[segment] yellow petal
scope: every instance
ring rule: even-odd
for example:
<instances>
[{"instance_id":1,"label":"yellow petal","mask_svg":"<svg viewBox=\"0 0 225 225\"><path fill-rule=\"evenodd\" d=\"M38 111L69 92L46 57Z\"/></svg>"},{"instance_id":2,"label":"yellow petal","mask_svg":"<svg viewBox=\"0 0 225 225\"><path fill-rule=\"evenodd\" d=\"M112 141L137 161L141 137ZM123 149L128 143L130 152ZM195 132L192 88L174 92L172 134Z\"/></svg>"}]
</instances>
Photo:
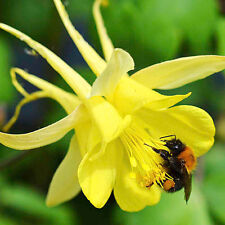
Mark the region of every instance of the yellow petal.
<instances>
[{"instance_id":1,"label":"yellow petal","mask_svg":"<svg viewBox=\"0 0 225 225\"><path fill-rule=\"evenodd\" d=\"M91 96L105 96L109 98L113 95L115 89L122 76L126 75L127 72L134 69L134 62L131 56L125 51L121 49L115 49L109 62L108 63L106 68L101 75L97 78L93 84L91 92Z\"/></svg>"},{"instance_id":2,"label":"yellow petal","mask_svg":"<svg viewBox=\"0 0 225 225\"><path fill-rule=\"evenodd\" d=\"M84 156L87 152L88 146L88 142L87 140L90 134L90 132L92 128L92 124L90 120L85 121L87 122L80 123L75 126L75 129L78 142L80 150L82 157L84 157ZM87 114L86 114L87 116L89 115Z\"/></svg>"},{"instance_id":3,"label":"yellow petal","mask_svg":"<svg viewBox=\"0 0 225 225\"><path fill-rule=\"evenodd\" d=\"M2 129L2 131L7 132L11 128L18 118L19 115L22 107L26 104L33 101L37 100L37 99L49 97L49 96L46 92L42 91L38 91L28 95L21 100L16 107L16 109L13 116Z\"/></svg>"},{"instance_id":4,"label":"yellow petal","mask_svg":"<svg viewBox=\"0 0 225 225\"><path fill-rule=\"evenodd\" d=\"M199 108L193 106L189 106L181 105L164 110L160 111L153 111L145 109L140 110L137 114L138 117L143 120L144 123L153 137L158 139L163 136L171 135L175 135L179 139L188 146L192 148L197 158L207 152L212 146L214 142L215 129L213 121L209 114L203 110Z\"/></svg>"},{"instance_id":5,"label":"yellow petal","mask_svg":"<svg viewBox=\"0 0 225 225\"><path fill-rule=\"evenodd\" d=\"M143 107L148 107L155 110L158 110L170 107L186 98L190 95L190 93L186 95L178 95L170 96L162 95L157 92L152 90L137 82L129 77L123 77L120 81L115 91L113 98L112 104L117 108L120 113L125 114L129 114L133 113Z\"/></svg>"},{"instance_id":6,"label":"yellow petal","mask_svg":"<svg viewBox=\"0 0 225 225\"><path fill-rule=\"evenodd\" d=\"M69 93L46 81L41 79L36 76L32 75L21 69L17 68L12 68L10 72L12 77L13 84L22 95L27 96L29 95L24 89L18 82L16 78L16 74L20 75L21 77L35 86L40 89L44 91L47 96L45 97L49 97L55 100L65 109L68 114L72 112L80 103L80 101L78 97L73 94ZM32 101L35 100L33 97L31 97Z\"/></svg>"},{"instance_id":7,"label":"yellow petal","mask_svg":"<svg viewBox=\"0 0 225 225\"><path fill-rule=\"evenodd\" d=\"M90 120L90 117L88 117L88 120L75 126L76 134L80 148L80 150L82 157L84 157L86 153L93 150L98 144L101 145L102 139L99 130L95 124ZM99 151L101 151L101 146L99 147Z\"/></svg>"},{"instance_id":8,"label":"yellow petal","mask_svg":"<svg viewBox=\"0 0 225 225\"><path fill-rule=\"evenodd\" d=\"M48 49L39 43L33 40L29 37L21 32L5 24L0 23L0 28L10 33L18 38L22 41L26 42L29 46L39 53L42 57L46 59L51 66L52 66L54 70L56 70L71 87L77 94L80 98L84 99L90 92L90 86L81 76L62 60L56 55Z\"/></svg>"},{"instance_id":9,"label":"yellow petal","mask_svg":"<svg viewBox=\"0 0 225 225\"><path fill-rule=\"evenodd\" d=\"M72 24L66 11L61 1L59 0L54 0L56 7L64 25L68 32L70 36L74 42L85 60L89 66L92 70L97 76L101 74L104 69L106 65L105 61L99 56L96 52L83 38L80 34L75 28Z\"/></svg>"},{"instance_id":10,"label":"yellow petal","mask_svg":"<svg viewBox=\"0 0 225 225\"><path fill-rule=\"evenodd\" d=\"M110 196L114 185L116 173L116 169L117 161L120 157L121 151L118 147L117 141L112 141L107 147L104 154L95 160L88 160L94 152L98 150L98 145L92 152L88 152L83 159L80 165L78 170L78 174L79 182L83 192L87 198L95 207L100 208L104 206Z\"/></svg>"},{"instance_id":11,"label":"yellow petal","mask_svg":"<svg viewBox=\"0 0 225 225\"><path fill-rule=\"evenodd\" d=\"M131 171L132 173L130 166L129 161L126 156L122 159L119 170L117 174L114 190L114 195L117 202L121 209L131 212L138 211L142 209L148 205L153 205L159 202L161 193L157 185L153 185L150 189L147 189L142 187L137 183L136 178L135 178L131 176Z\"/></svg>"},{"instance_id":12,"label":"yellow petal","mask_svg":"<svg viewBox=\"0 0 225 225\"><path fill-rule=\"evenodd\" d=\"M137 81L150 88L165 89L171 89L179 87L197 80L202 79L217 72L221 71L225 69L225 56L205 55L207 56L198 56L181 58L174 60L163 62L143 69L134 74L133 74L132 78Z\"/></svg>"},{"instance_id":13,"label":"yellow petal","mask_svg":"<svg viewBox=\"0 0 225 225\"><path fill-rule=\"evenodd\" d=\"M87 146L86 144L87 149L86 147L86 152L91 152L97 145L101 145L102 140L101 137L101 133L100 133L98 128L97 127L94 123L90 123L93 125L90 128L88 136L86 134L86 138Z\"/></svg>"},{"instance_id":14,"label":"yellow petal","mask_svg":"<svg viewBox=\"0 0 225 225\"><path fill-rule=\"evenodd\" d=\"M94 18L96 23L97 29L100 39L100 40L103 50L106 61L107 60L108 62L113 52L114 48L111 40L108 35L106 30L104 24L100 11L100 4L103 4L108 3L107 1L103 0L95 0L95 2L93 6L93 10Z\"/></svg>"},{"instance_id":15,"label":"yellow petal","mask_svg":"<svg viewBox=\"0 0 225 225\"><path fill-rule=\"evenodd\" d=\"M79 150L78 144L75 135L74 135L71 140L68 152L65 157L56 171L50 184L50 185L46 201L47 206L54 206L66 201L70 200L78 194L80 190L80 186L78 180L77 170L81 160L81 156Z\"/></svg>"},{"instance_id":16,"label":"yellow petal","mask_svg":"<svg viewBox=\"0 0 225 225\"><path fill-rule=\"evenodd\" d=\"M113 106L107 101L104 98L96 96L97 97L93 97L87 101L87 106L91 117L98 128L101 134L103 141L107 143L114 139L119 134L120 130L122 127L122 119L119 114Z\"/></svg>"},{"instance_id":17,"label":"yellow petal","mask_svg":"<svg viewBox=\"0 0 225 225\"><path fill-rule=\"evenodd\" d=\"M57 141L63 137L66 133L73 129L76 123L80 122L79 120L80 116L79 105L76 110L75 110L70 114L64 118L60 120L55 123L48 126L32 132L24 134L9 134L0 132L0 143L8 147L13 148L19 150L26 150L36 148L53 143Z\"/></svg>"},{"instance_id":18,"label":"yellow petal","mask_svg":"<svg viewBox=\"0 0 225 225\"><path fill-rule=\"evenodd\" d=\"M191 92L187 93L189 94L181 95L176 95L170 96L162 95L157 99L156 99L153 101L149 101L147 104L143 105L143 106L153 110L159 110L168 108L178 103L186 98L188 98L191 94ZM141 108L140 106L139 108Z\"/></svg>"}]
</instances>

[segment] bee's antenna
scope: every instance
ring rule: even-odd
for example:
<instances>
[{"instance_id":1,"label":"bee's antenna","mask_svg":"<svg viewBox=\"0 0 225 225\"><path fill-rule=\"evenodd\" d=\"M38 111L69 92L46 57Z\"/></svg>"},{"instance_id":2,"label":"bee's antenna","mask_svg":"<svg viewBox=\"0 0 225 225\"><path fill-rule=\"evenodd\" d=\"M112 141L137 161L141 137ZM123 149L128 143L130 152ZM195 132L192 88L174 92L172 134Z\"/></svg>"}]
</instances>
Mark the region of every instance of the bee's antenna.
<instances>
[{"instance_id":1,"label":"bee's antenna","mask_svg":"<svg viewBox=\"0 0 225 225\"><path fill-rule=\"evenodd\" d=\"M163 136L158 139L162 139L167 138L170 137L174 137L176 141L176 135L166 135L168 136ZM162 141L163 141L164 140L162 140Z\"/></svg>"}]
</instances>

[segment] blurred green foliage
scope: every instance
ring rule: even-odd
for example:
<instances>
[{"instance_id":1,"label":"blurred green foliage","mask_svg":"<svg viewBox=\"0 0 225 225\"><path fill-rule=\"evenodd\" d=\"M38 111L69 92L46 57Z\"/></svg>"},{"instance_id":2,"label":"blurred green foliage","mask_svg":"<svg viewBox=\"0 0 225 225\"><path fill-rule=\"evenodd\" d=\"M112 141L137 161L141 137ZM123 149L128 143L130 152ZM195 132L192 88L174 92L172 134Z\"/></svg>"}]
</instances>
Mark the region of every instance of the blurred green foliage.
<instances>
[{"instance_id":1,"label":"blurred green foliage","mask_svg":"<svg viewBox=\"0 0 225 225\"><path fill-rule=\"evenodd\" d=\"M11 64L12 58L12 54L9 43L8 42L4 37L0 36L0 58L1 56L0 65L0 75L1 73L0 80L1 87L0 96L0 102L2 103L6 103L12 101L13 97L15 97L15 91L11 83L11 78L10 80L9 72Z\"/></svg>"},{"instance_id":2,"label":"blurred green foliage","mask_svg":"<svg viewBox=\"0 0 225 225\"><path fill-rule=\"evenodd\" d=\"M213 151L210 151L205 158L205 165L206 163L205 172L204 187L203 192L205 195L209 205L209 207L214 217L218 222L218 223L225 224L225 207L224 203L225 199L225 163L224 144L217 144L213 149Z\"/></svg>"},{"instance_id":3,"label":"blurred green foliage","mask_svg":"<svg viewBox=\"0 0 225 225\"><path fill-rule=\"evenodd\" d=\"M225 53L225 18L221 18L218 22L217 27L218 45L218 52L219 54L224 55Z\"/></svg>"},{"instance_id":4,"label":"blurred green foliage","mask_svg":"<svg viewBox=\"0 0 225 225\"><path fill-rule=\"evenodd\" d=\"M8 224L38 224L49 225L47 224L62 225L79 224L76 212L74 212L70 209L62 206L54 208L46 208L45 203L44 196L31 188L26 186L17 184L15 185L9 185L4 179L0 179L1 180L0 191L1 200L1 204L0 208L3 213L4 217L2 219L0 215L0 224L7 224L7 222L2 222L9 220ZM17 222L20 221L20 223Z\"/></svg>"},{"instance_id":5,"label":"blurred green foliage","mask_svg":"<svg viewBox=\"0 0 225 225\"><path fill-rule=\"evenodd\" d=\"M15 27L19 29L24 29L22 30L26 33L31 33L34 37L36 36L40 37L41 35L39 34L45 34L46 32L49 28L52 14L51 13L53 9L54 9L52 4L50 4L50 1L28 0L23 0L19 2L16 0L8 0L6 1L5 1L1 9L1 11L2 17L7 19L8 23Z\"/></svg>"},{"instance_id":6,"label":"blurred green foliage","mask_svg":"<svg viewBox=\"0 0 225 225\"><path fill-rule=\"evenodd\" d=\"M223 75L215 75L207 79L190 84L178 89L161 92L167 94L182 94L192 91L191 97L185 100L182 104L190 104L202 107L212 115L219 128L215 146L199 163L195 176L195 183L190 201L187 206L183 199L183 192L172 194L163 194L159 204L136 213L127 213L120 210L113 199L101 210L93 208L82 194L64 206L50 209L45 206L44 200L52 175L67 151L70 134L57 143L33 152L26 158L13 166L1 171L0 184L0 225L52 224L57 225L96 224L127 225L146 224L153 225L157 224L172 225L225 225L225 134L225 81ZM125 49L134 57L137 69L156 63L178 57L200 54L218 54L225 55L225 18L223 13L225 10L219 0L109 0L109 6L102 10L108 32L115 46ZM17 28L45 44L63 58L68 59L69 63L91 83L95 80L90 70L84 67L78 53L72 49L73 45L65 31L56 12L54 4L51 0L8 0L0 2L0 20ZM9 71L11 66L20 66L22 60L23 68L28 69L33 73L41 76L67 90L72 91L59 76L37 57L27 56L24 51L24 46L7 34L0 32L0 104L7 104L10 117L14 109L14 104L19 101L10 80ZM66 114L58 105L50 100L45 100L30 104L23 109L17 124L12 131L21 132L33 130L62 118ZM89 42L101 53L99 42L91 13L93 0L65 0L64 3L74 24L79 28ZM0 162L14 156L19 153L3 147L0 153ZM26 81L22 85L27 86ZM74 58L69 56L74 54Z\"/></svg>"},{"instance_id":7,"label":"blurred green foliage","mask_svg":"<svg viewBox=\"0 0 225 225\"><path fill-rule=\"evenodd\" d=\"M214 0L176 0L172 1L168 0L149 0L139 1L133 0L129 1L125 0L110 1L110 6L106 10L106 25L110 24L109 29L110 35L115 42L117 46L121 46L128 50L137 59L141 66L173 58L182 53L184 55L205 54L213 51L212 46L212 39L214 35L219 15L218 2ZM135 49L133 46L135 43Z\"/></svg>"}]
</instances>

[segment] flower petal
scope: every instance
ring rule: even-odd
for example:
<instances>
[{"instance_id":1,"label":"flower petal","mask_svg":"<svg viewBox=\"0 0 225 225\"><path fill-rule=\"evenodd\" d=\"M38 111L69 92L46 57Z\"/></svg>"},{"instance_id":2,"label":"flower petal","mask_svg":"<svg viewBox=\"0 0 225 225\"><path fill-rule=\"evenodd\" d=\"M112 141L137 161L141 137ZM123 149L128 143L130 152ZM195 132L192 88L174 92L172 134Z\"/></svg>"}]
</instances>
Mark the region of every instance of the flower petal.
<instances>
[{"instance_id":1,"label":"flower petal","mask_svg":"<svg viewBox=\"0 0 225 225\"><path fill-rule=\"evenodd\" d=\"M76 134L78 141L82 157L84 157L85 156L87 152L92 151L96 146L102 142L101 134L100 134L99 130L95 124L90 120L90 116L89 119L86 121L82 123L80 123L75 126ZM100 147L99 150L101 149Z\"/></svg>"},{"instance_id":2,"label":"flower petal","mask_svg":"<svg viewBox=\"0 0 225 225\"><path fill-rule=\"evenodd\" d=\"M75 134L71 140L68 152L58 168L55 173L51 182L48 193L46 201L47 206L54 206L71 199L78 194L81 189L78 180L77 170L81 160L81 156L79 150L78 144L76 138Z\"/></svg>"},{"instance_id":3,"label":"flower petal","mask_svg":"<svg viewBox=\"0 0 225 225\"><path fill-rule=\"evenodd\" d=\"M104 144L108 143L117 137L122 131L125 127L127 127L130 121L130 117L128 116L124 118L121 118L121 117L116 109L107 101L103 98L98 96L94 96L89 99L85 102L86 107L87 107L91 117L93 121L99 130L100 134L102 138L102 143L105 143Z\"/></svg>"},{"instance_id":4,"label":"flower petal","mask_svg":"<svg viewBox=\"0 0 225 225\"><path fill-rule=\"evenodd\" d=\"M97 151L99 146L96 146L94 150L87 153L84 157L80 165L78 170L78 174L79 182L83 192L87 198L95 207L100 208L104 206L108 199L112 191L114 185L116 173L116 169L118 158L119 160L121 155L122 151L118 146L118 142L113 140L107 147L104 154L98 158L94 160L89 160L92 155Z\"/></svg>"},{"instance_id":5,"label":"flower petal","mask_svg":"<svg viewBox=\"0 0 225 225\"><path fill-rule=\"evenodd\" d=\"M104 54L106 60L109 61L110 58L113 52L114 48L111 40L108 35L106 30L104 24L100 11L100 4L105 5L108 3L107 1L103 0L95 0L93 7L93 11L94 17L96 24L97 29L100 39Z\"/></svg>"},{"instance_id":6,"label":"flower petal","mask_svg":"<svg viewBox=\"0 0 225 225\"><path fill-rule=\"evenodd\" d=\"M21 32L5 24L0 23L0 28L10 33L26 43L32 48L39 53L42 57L46 59L51 66L56 70L71 87L77 94L81 99L84 99L90 92L90 85L75 71L61 59L51 51L39 43L33 40L29 37Z\"/></svg>"},{"instance_id":7,"label":"flower petal","mask_svg":"<svg viewBox=\"0 0 225 225\"><path fill-rule=\"evenodd\" d=\"M66 110L68 114L72 112L80 103L80 101L78 97L71 93L67 92L60 88L46 81L41 79L36 76L32 75L21 69L17 68L12 68L10 72L12 77L13 84L22 95L27 96L29 95L24 89L18 82L16 78L16 74L20 75L22 78L44 91L47 96L55 100Z\"/></svg>"},{"instance_id":8,"label":"flower petal","mask_svg":"<svg viewBox=\"0 0 225 225\"><path fill-rule=\"evenodd\" d=\"M77 139L79 146L82 157L84 157L84 156L87 152L88 146L87 148L88 144L87 138L89 137L91 128L92 128L92 124L90 120L85 121L87 122L77 124L75 127L75 128ZM87 115L88 117L88 114Z\"/></svg>"},{"instance_id":9,"label":"flower petal","mask_svg":"<svg viewBox=\"0 0 225 225\"><path fill-rule=\"evenodd\" d=\"M132 212L141 210L142 209L148 205L153 205L159 202L160 198L161 192L157 185L153 185L150 189L147 189L142 187L137 183L136 179L131 177L131 170L129 161L125 155L123 156L125 156L121 162L120 167L117 174L114 190L114 195L117 202L121 209Z\"/></svg>"},{"instance_id":10,"label":"flower petal","mask_svg":"<svg viewBox=\"0 0 225 225\"><path fill-rule=\"evenodd\" d=\"M202 79L217 72L221 71L225 69L225 56L205 55L207 56L202 56L186 57L160 63L143 69L132 75L133 79L150 88L157 89L171 89L179 87L197 80Z\"/></svg>"},{"instance_id":11,"label":"flower petal","mask_svg":"<svg viewBox=\"0 0 225 225\"><path fill-rule=\"evenodd\" d=\"M91 96L105 96L109 98L113 95L115 89L122 76L126 75L127 72L134 69L134 62L131 56L125 51L121 49L115 49L107 65L107 66L101 75L97 78L93 84L91 92Z\"/></svg>"},{"instance_id":12,"label":"flower petal","mask_svg":"<svg viewBox=\"0 0 225 225\"><path fill-rule=\"evenodd\" d=\"M79 119L81 115L78 114L80 114L79 107L80 109L79 105L73 112L64 118L60 120L55 123L48 126L32 132L24 134L9 134L0 132L0 143L8 147L13 148L19 150L26 150L36 148L53 143L57 141L63 137L66 133L73 129L76 123L80 122Z\"/></svg>"},{"instance_id":13,"label":"flower petal","mask_svg":"<svg viewBox=\"0 0 225 225\"><path fill-rule=\"evenodd\" d=\"M164 110L160 111L153 111L145 109L141 109L136 115L141 119L142 119L148 130L153 137L158 139L163 136L171 135L175 135L179 139L188 146L192 148L194 152L196 157L198 157L206 153L212 146L214 142L215 129L213 121L209 114L203 110L199 108L193 106L181 105Z\"/></svg>"},{"instance_id":14,"label":"flower petal","mask_svg":"<svg viewBox=\"0 0 225 225\"><path fill-rule=\"evenodd\" d=\"M101 58L91 46L85 41L81 35L75 28L72 24L66 11L61 1L59 0L54 0L56 7L64 25L68 32L70 36L74 42L85 60L89 66L92 70L97 76L101 74L104 69L106 65L105 61Z\"/></svg>"},{"instance_id":15,"label":"flower petal","mask_svg":"<svg viewBox=\"0 0 225 225\"><path fill-rule=\"evenodd\" d=\"M131 114L143 107L147 107L155 110L159 110L164 109L170 107L186 98L191 94L181 95L168 96L160 94L157 92L148 88L132 79L129 77L123 77L120 81L115 91L113 98L112 104L117 108L120 113L127 114Z\"/></svg>"}]
</instances>

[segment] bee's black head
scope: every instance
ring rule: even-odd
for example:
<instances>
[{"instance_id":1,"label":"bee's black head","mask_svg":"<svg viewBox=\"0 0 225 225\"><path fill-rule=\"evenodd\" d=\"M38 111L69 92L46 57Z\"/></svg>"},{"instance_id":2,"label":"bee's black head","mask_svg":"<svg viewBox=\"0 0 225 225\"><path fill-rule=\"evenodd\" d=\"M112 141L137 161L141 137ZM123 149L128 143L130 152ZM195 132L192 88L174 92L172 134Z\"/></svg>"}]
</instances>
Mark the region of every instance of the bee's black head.
<instances>
[{"instance_id":1,"label":"bee's black head","mask_svg":"<svg viewBox=\"0 0 225 225\"><path fill-rule=\"evenodd\" d=\"M165 140L165 146L169 149L170 149L171 152L173 156L177 156L178 155L185 149L185 145L178 139L174 139L170 140Z\"/></svg>"}]
</instances>

